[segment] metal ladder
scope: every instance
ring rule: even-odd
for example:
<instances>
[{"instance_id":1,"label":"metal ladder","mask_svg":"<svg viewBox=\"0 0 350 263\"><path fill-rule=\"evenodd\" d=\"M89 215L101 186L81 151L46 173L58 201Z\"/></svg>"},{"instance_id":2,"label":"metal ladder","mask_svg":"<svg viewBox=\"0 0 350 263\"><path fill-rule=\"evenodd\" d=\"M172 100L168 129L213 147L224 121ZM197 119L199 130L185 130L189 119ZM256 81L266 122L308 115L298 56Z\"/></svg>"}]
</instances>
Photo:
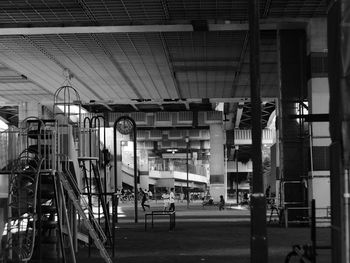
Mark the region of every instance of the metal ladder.
<instances>
[{"instance_id":1,"label":"metal ladder","mask_svg":"<svg viewBox=\"0 0 350 263\"><path fill-rule=\"evenodd\" d=\"M57 172L59 178L64 188L68 192L68 196L71 200L75 208L82 219L84 225L88 230L91 237L94 241L94 243L99 250L100 254L106 263L112 263L112 259L105 248L103 244L107 239L105 234L95 218L93 216L92 210L88 209L90 215L91 221L87 217L80 203L81 202L88 207L87 203L83 198L79 199L75 193L65 174L61 172Z\"/></svg>"}]
</instances>

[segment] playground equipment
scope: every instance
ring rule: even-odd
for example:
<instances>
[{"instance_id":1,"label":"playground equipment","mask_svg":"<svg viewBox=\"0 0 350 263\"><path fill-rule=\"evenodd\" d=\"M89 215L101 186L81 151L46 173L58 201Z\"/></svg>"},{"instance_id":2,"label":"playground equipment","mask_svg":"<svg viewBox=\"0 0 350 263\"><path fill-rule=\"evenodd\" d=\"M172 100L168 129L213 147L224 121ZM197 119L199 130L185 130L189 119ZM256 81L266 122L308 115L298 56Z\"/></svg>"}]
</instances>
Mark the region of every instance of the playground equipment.
<instances>
[{"instance_id":1,"label":"playground equipment","mask_svg":"<svg viewBox=\"0 0 350 263\"><path fill-rule=\"evenodd\" d=\"M107 250L108 246L114 256L114 221L110 221L109 205L114 205L113 193L107 192L106 177L106 169L103 174L103 181L100 175L100 168L105 169L103 165L104 161L98 149L98 154L93 154L92 129L101 130L100 117L92 117L89 122L89 136L87 141L81 135L85 133L81 126L81 117L80 98L78 92L72 87L68 85L59 88L55 93L53 115L53 119L40 119L36 117L30 117L22 121L19 128L11 132L13 139L7 143L12 153L17 153L17 158L9 159L8 163L0 174L9 174L8 209L8 220L6 228L6 234L3 238L1 255L4 262L27 262L33 260L40 262L46 262L50 260L62 259L63 262L76 262L76 253L78 249L78 241L85 242L89 244L89 253L94 243L104 261L108 263L113 262ZM81 146L83 141L90 149L88 153ZM95 141L99 143L101 138L99 132ZM94 213L94 205L98 206L98 213ZM76 112L72 107L78 108Z\"/></svg>"}]
</instances>

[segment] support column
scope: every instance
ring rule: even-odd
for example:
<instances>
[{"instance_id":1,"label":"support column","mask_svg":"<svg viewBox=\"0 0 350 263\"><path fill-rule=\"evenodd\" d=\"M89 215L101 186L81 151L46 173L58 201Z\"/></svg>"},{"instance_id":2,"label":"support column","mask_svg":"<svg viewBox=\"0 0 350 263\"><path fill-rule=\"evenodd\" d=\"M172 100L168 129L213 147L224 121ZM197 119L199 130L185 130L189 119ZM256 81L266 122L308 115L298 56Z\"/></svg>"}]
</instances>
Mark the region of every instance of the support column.
<instances>
[{"instance_id":1,"label":"support column","mask_svg":"<svg viewBox=\"0 0 350 263\"><path fill-rule=\"evenodd\" d=\"M261 96L260 91L261 87L260 64L260 53L259 0L252 0L248 2L249 32L249 42L250 50L249 54L250 74L250 87L252 110L252 150L253 172L252 182L251 209L251 235L250 239L251 255L251 263L268 263L268 257L267 235L266 222L266 201L264 193L264 188L262 168L262 136L261 113Z\"/></svg>"},{"instance_id":2,"label":"support column","mask_svg":"<svg viewBox=\"0 0 350 263\"><path fill-rule=\"evenodd\" d=\"M139 150L139 155L138 153L139 158L138 162L139 166L140 176L140 186L142 189L146 189L149 190L149 173L148 158L148 154L147 150L143 149L141 150Z\"/></svg>"},{"instance_id":3,"label":"support column","mask_svg":"<svg viewBox=\"0 0 350 263\"><path fill-rule=\"evenodd\" d=\"M294 30L280 30L278 38L280 49L280 78L281 78L279 120L281 124L279 128L280 152L283 157L280 164L281 178L282 204L286 207L299 207L307 205L306 186L305 181L308 175L308 150L309 146L307 128L303 118L291 118L294 116L306 114L305 102L307 101L307 73L306 32L302 29ZM308 212L300 210L292 210L288 215L288 219L292 220Z\"/></svg>"},{"instance_id":4,"label":"support column","mask_svg":"<svg viewBox=\"0 0 350 263\"><path fill-rule=\"evenodd\" d=\"M328 76L327 59L328 55L327 44L327 20L324 18L311 19L308 28L308 56L310 60L310 77L308 81L308 90L309 114L329 114L329 89ZM329 129L329 121L323 122L309 122L310 132L311 136L310 141L310 167L308 183L308 192L309 200L316 199L316 208L325 208L330 206L330 175L329 152L329 147L331 143ZM320 216L325 216L325 210L316 209L316 213Z\"/></svg>"},{"instance_id":5,"label":"support column","mask_svg":"<svg viewBox=\"0 0 350 263\"><path fill-rule=\"evenodd\" d=\"M224 169L224 144L225 144L223 128L222 124L211 124L210 127L210 193L215 202L218 202L220 195L223 195L226 201L227 192L226 190L227 182L227 176Z\"/></svg>"},{"instance_id":6,"label":"support column","mask_svg":"<svg viewBox=\"0 0 350 263\"><path fill-rule=\"evenodd\" d=\"M330 117L330 131L332 142L330 148L331 191L332 257L332 262L337 262L341 263L350 262L349 239L350 241L349 222L349 180L350 158L350 141L349 137L350 131L350 110L349 106L350 96L349 80L350 64L350 49L349 44L350 38L349 19L350 5L349 1L342 0L334 1L336 0L329 1L328 18L328 70L330 93L329 113Z\"/></svg>"},{"instance_id":7,"label":"support column","mask_svg":"<svg viewBox=\"0 0 350 263\"><path fill-rule=\"evenodd\" d=\"M116 188L115 191L118 189L119 190L121 190L123 187L123 178L122 163L122 151L123 147L122 146L121 147L123 138L118 133L117 136L117 146L116 144L117 150L117 154L116 158L117 162L114 169L117 169L117 180L115 183Z\"/></svg>"},{"instance_id":8,"label":"support column","mask_svg":"<svg viewBox=\"0 0 350 263\"><path fill-rule=\"evenodd\" d=\"M114 137L114 133L113 128L109 128L107 129L106 130L106 138L112 138L113 138L113 140L109 140L107 139L107 148L110 149L110 150L113 155L115 151L114 148L115 147L114 142L116 145L117 155L115 158L111 158L111 175L110 182L108 182L109 187L112 191L116 191L117 189L121 190L122 188L123 175L122 174L122 151L121 142L123 138L117 131L116 134L116 138L114 138ZM117 178L115 178L115 172L117 168ZM117 180L117 182L114 181Z\"/></svg>"}]
</instances>

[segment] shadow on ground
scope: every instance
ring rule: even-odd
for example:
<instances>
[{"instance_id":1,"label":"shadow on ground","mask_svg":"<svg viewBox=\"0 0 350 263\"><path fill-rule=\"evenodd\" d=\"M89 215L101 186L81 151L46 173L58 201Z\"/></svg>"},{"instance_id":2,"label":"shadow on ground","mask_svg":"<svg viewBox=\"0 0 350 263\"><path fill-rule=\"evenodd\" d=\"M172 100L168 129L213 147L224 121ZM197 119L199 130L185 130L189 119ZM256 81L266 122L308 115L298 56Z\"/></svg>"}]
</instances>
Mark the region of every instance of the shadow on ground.
<instances>
[{"instance_id":1,"label":"shadow on ground","mask_svg":"<svg viewBox=\"0 0 350 263\"><path fill-rule=\"evenodd\" d=\"M140 262L141 263L173 263L177 262L182 263L204 262L217 263L231 262L243 263L250 262L250 227L249 216L246 212L238 211L225 211L221 213L215 210L199 210L188 211L184 210L178 212L176 227L175 231L169 231L169 223L164 219L156 221L154 229L149 229L145 232L142 210L139 216L139 224L132 223L131 220L119 223L116 232L116 256L113 261L115 262L128 263ZM305 244L310 242L310 230L306 227L301 228L295 227L286 229L278 226L269 226L268 231L269 263L282 263L287 253L290 251L293 244ZM317 232L318 236L319 245L328 245L330 241L330 232L329 228L319 228ZM80 256L78 262L103 262L98 256L98 252L94 250L93 254L90 258L86 258L86 251L79 252ZM317 259L317 263L330 263L330 251L319 251L319 255ZM84 254L84 258L80 257Z\"/></svg>"}]
</instances>

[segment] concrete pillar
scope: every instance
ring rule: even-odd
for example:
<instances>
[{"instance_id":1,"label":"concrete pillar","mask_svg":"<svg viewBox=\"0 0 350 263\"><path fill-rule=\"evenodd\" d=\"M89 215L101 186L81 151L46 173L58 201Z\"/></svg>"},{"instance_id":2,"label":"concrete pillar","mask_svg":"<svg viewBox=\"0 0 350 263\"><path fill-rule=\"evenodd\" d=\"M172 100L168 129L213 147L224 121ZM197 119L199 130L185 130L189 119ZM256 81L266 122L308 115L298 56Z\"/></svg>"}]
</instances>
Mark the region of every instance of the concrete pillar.
<instances>
[{"instance_id":1,"label":"concrete pillar","mask_svg":"<svg viewBox=\"0 0 350 263\"><path fill-rule=\"evenodd\" d=\"M307 177L308 171L308 150L309 146L307 133L302 119L291 118L291 116L302 114L303 103L307 100L307 48L306 33L304 29L296 29L294 30L284 29L279 31L280 73L281 83L279 103L279 134L280 146L279 150L281 157L280 168L282 184L282 193L281 197L282 205L291 207L294 206L300 207L306 205L306 188L303 180ZM303 211L293 210L293 213L289 213L289 219L292 220L302 215Z\"/></svg>"},{"instance_id":2,"label":"concrete pillar","mask_svg":"<svg viewBox=\"0 0 350 263\"><path fill-rule=\"evenodd\" d=\"M119 190L123 188L123 180L122 163L122 150L120 138L119 137L117 132L117 138L114 139L117 139L117 154L116 159L117 157L117 162L114 166L114 169L117 169L117 181L115 185L116 185L117 189L119 189Z\"/></svg>"},{"instance_id":3,"label":"concrete pillar","mask_svg":"<svg viewBox=\"0 0 350 263\"><path fill-rule=\"evenodd\" d=\"M140 187L143 189L149 189L149 172L148 157L148 153L146 149L141 149L139 150L138 151L138 163L140 174Z\"/></svg>"},{"instance_id":4,"label":"concrete pillar","mask_svg":"<svg viewBox=\"0 0 350 263\"><path fill-rule=\"evenodd\" d=\"M329 91L328 74L327 59L328 55L327 42L327 20L323 18L310 19L307 32L308 34L308 55L310 59L311 73L308 82L308 90L309 114L329 114ZM329 122L310 122L311 136L310 146L312 149L312 165L310 173L309 171L308 189L309 201L316 198L316 208L325 208L330 206L330 178L329 155L329 146L331 142L329 130ZM316 213L325 213L325 211L318 209Z\"/></svg>"},{"instance_id":5,"label":"concrete pillar","mask_svg":"<svg viewBox=\"0 0 350 263\"><path fill-rule=\"evenodd\" d=\"M109 188L111 191L115 191L115 185L118 190L122 189L122 171L121 167L122 162L121 147L121 143L120 143L122 139L120 134L117 131L116 138L114 138L114 132L113 128L107 128L106 131L106 137L107 139L106 144L106 148L110 151L113 156L115 152L114 149L114 141L117 140L116 142L117 148L117 153L116 160L117 158L117 163L115 163L114 156L111 159L110 166L111 164L111 175L109 181L107 178L107 184ZM115 182L115 171L117 168L117 182Z\"/></svg>"},{"instance_id":6,"label":"concrete pillar","mask_svg":"<svg viewBox=\"0 0 350 263\"><path fill-rule=\"evenodd\" d=\"M350 135L350 110L349 103L350 99L348 75L350 68L349 60L350 52L349 44L350 40L349 19L350 2L346 0L339 0L337 1L330 1L327 20L328 36L328 75L330 87L329 117L330 125L330 131L332 142L330 147L331 195L331 216L332 258L331 262L337 262L341 263L350 262L350 248L349 191L350 145L349 133Z\"/></svg>"},{"instance_id":7,"label":"concrete pillar","mask_svg":"<svg viewBox=\"0 0 350 263\"><path fill-rule=\"evenodd\" d=\"M225 140L224 135L223 128L222 124L211 124L210 127L210 193L215 202L219 201L220 195L223 195L226 201L227 193L227 175L225 170L224 155L224 148Z\"/></svg>"}]
</instances>

